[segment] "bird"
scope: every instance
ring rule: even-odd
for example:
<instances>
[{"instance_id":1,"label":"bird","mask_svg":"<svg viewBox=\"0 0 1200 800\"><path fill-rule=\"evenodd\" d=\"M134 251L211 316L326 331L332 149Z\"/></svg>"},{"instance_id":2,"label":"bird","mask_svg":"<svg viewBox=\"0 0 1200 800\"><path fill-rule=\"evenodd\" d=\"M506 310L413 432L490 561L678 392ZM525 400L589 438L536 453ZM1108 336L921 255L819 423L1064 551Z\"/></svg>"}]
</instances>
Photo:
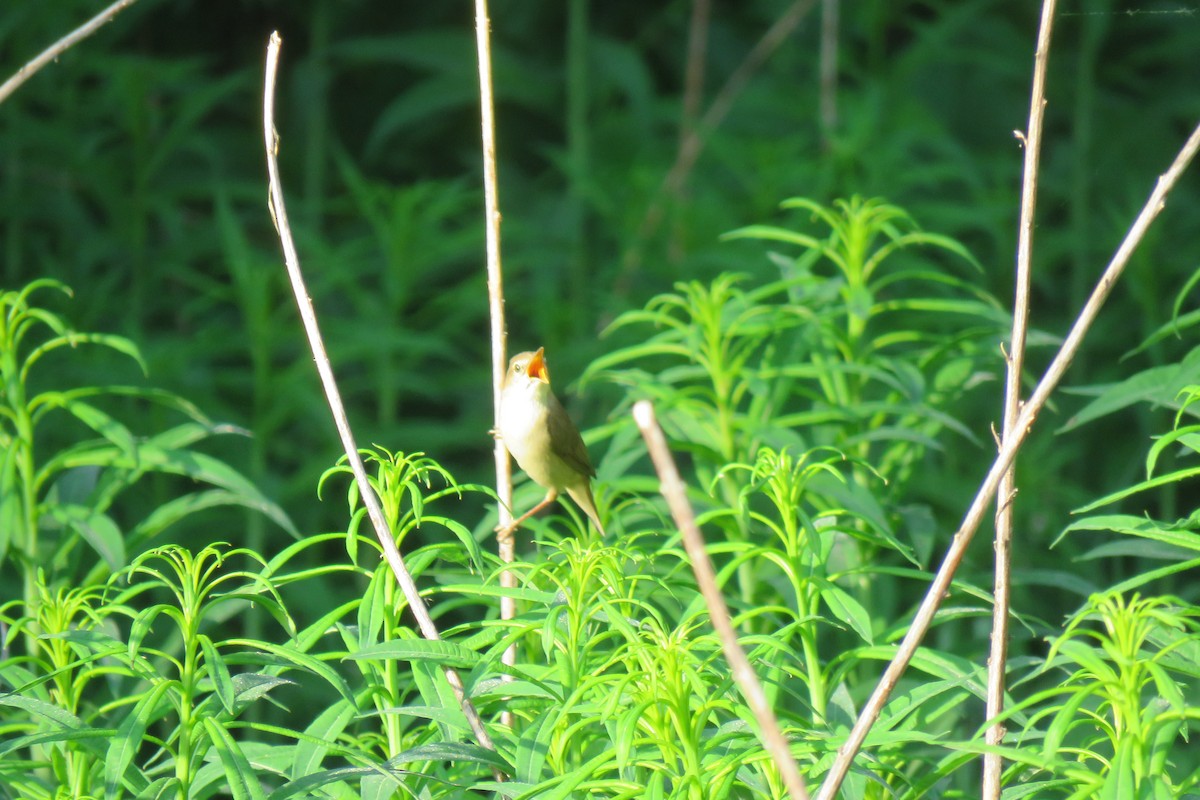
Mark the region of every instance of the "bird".
<instances>
[{"instance_id":1,"label":"bird","mask_svg":"<svg viewBox=\"0 0 1200 800\"><path fill-rule=\"evenodd\" d=\"M510 360L502 390L497 435L520 466L534 482L547 490L545 498L531 510L507 525L499 526L496 530L513 530L526 520L552 503L564 490L591 520L603 537L604 533L591 490L591 481L596 474L579 431L552 390L543 347L533 352L521 352Z\"/></svg>"}]
</instances>

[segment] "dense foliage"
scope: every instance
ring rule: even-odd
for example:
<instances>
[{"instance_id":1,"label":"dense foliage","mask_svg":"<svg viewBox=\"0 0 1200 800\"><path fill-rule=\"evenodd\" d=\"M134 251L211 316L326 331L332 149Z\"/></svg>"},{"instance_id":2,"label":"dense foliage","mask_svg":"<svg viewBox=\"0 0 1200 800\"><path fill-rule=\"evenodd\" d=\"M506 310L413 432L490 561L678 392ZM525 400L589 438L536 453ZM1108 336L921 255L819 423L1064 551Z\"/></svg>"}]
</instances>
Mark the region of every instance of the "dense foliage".
<instances>
[{"instance_id":1,"label":"dense foliage","mask_svg":"<svg viewBox=\"0 0 1200 800\"><path fill-rule=\"evenodd\" d=\"M139 1L0 105L0 797L478 797L785 797L784 788L732 679L627 409L651 397L680 460L739 630L812 789L820 780L898 641L995 450L989 425L1000 416L1022 154L1010 131L1025 127L1037 5L980 0L842 4L836 87L818 80L819 10L727 88L761 37L794 7L783 0L716 5L707 12L702 82L688 82L691 3L492 4L509 349L546 345L559 392L580 424L598 467L597 500L610 535L600 541L567 504L521 531L517 589L502 589L491 529L495 522L473 9L466 3ZM1194 507L1200 383L1194 333L1200 184L1193 174L1178 187L1019 461L1005 798L1184 798L1200 796L1200 761L1190 733L1200 715L1200 512ZM1145 197L1197 119L1194 15L1168 4L1061 3L1052 54L1035 253L1029 383L1037 376ZM991 600L991 547L978 544L844 787L845 798L977 797ZM262 55L271 29L285 37L277 122L290 216L332 359L385 511L445 638L422 640L362 518L296 318L266 204L260 112ZM89 0L13 0L0 15L0 71L5 76L100 8ZM476 745L442 667L458 669L497 746ZM695 161L676 162L690 132L701 136ZM515 492L519 509L542 496L528 481ZM516 599L516 618L499 620L498 597Z\"/></svg>"}]
</instances>

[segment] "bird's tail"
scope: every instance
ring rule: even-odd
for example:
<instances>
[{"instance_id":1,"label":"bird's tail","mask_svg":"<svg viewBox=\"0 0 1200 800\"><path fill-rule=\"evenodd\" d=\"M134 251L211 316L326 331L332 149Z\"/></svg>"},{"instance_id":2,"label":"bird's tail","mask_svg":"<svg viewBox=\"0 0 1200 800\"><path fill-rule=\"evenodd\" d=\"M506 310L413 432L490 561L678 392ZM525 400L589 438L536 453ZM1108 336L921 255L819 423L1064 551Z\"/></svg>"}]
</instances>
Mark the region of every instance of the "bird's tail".
<instances>
[{"instance_id":1,"label":"bird's tail","mask_svg":"<svg viewBox=\"0 0 1200 800\"><path fill-rule=\"evenodd\" d=\"M569 495L591 520L602 537L605 536L605 531L598 514L589 483L585 483L579 487L569 487L566 490Z\"/></svg>"}]
</instances>

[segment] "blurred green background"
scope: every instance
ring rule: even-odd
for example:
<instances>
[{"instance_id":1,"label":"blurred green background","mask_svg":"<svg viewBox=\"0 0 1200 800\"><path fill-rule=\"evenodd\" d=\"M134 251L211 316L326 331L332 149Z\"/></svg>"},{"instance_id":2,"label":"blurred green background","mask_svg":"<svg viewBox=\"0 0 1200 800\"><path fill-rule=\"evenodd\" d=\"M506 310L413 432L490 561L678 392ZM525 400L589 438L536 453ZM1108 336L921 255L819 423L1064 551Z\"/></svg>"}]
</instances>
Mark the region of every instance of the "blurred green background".
<instances>
[{"instance_id":1,"label":"blurred green background","mask_svg":"<svg viewBox=\"0 0 1200 800\"><path fill-rule=\"evenodd\" d=\"M491 401L473 4L306 0L142 0L38 74L0 108L0 282L12 290L41 275L58 278L76 291L54 307L81 329L125 334L145 350L151 384L179 393L213 416L254 433L210 445L284 507L304 533L344 528L344 505L316 499L315 482L340 452L295 311L267 207L261 124L262 71L267 37L276 28L284 38L276 117L289 213L312 296L359 442L431 454L463 481L491 483ZM836 120L820 119L820 3L750 73L677 190L662 191L685 130L704 114L768 29L796 7L785 0L713 4L706 19L702 80L689 95L685 78L692 2L493 2L491 4L505 275L510 351L547 346L558 388L583 427L601 424L622 397L617 388L593 381L581 398L571 382L618 342L597 335L611 320L681 281L735 270L761 282L778 275L761 242L719 242L720 234L751 223L795 224L777 205L785 198L883 197L907 210L925 229L958 238L984 267L979 286L1007 304L1011 296L1022 151L1012 131L1025 128L1039 4L1002 1L844 2L838 30ZM1179 2L1078 0L1060 3L1051 56L1034 266L1032 375L1038 375L1150 189L1200 115L1196 51L1200 14ZM1017 569L1037 566L1074 506L1137 479L1150 434L1168 427L1171 411L1143 405L1055 435L1087 399L1067 394L1044 416L1020 466ZM1197 267L1200 183L1193 172L1177 188L1067 378L1079 390L1108 384L1152 366L1175 363L1191 348L1185 332L1123 359L1192 298L1178 296ZM987 425L1001 417L998 381L975 387L957 413L983 441L929 454L931 480L913 484L948 536L992 458ZM102 7L101 2L9 0L0 14L0 70L9 73ZM213 511L167 533L179 541L254 538L270 551L287 537L256 516L226 520ZM143 381L131 363L101 354L61 359L68 384ZM149 481L141 491L148 507L170 494ZM984 570L990 548L976 550Z\"/></svg>"}]
</instances>

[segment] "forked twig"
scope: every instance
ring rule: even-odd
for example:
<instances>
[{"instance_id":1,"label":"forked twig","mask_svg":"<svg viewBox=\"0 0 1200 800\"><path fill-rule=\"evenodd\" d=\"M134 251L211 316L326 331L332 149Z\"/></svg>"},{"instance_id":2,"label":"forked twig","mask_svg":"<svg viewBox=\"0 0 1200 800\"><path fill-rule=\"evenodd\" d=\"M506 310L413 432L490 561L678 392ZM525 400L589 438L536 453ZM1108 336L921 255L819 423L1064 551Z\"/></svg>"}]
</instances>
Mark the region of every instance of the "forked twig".
<instances>
[{"instance_id":1,"label":"forked twig","mask_svg":"<svg viewBox=\"0 0 1200 800\"><path fill-rule=\"evenodd\" d=\"M501 215L499 210L493 94L490 51L490 24L486 0L476 0L476 24L477 56L479 71L483 170L485 205L488 287L492 359L494 415L495 425L499 426L501 396L506 370L506 336L500 246ZM515 558L514 530L511 526L512 488L511 462L504 444L498 437L495 441L494 453L499 503L498 555L502 564L511 564ZM515 617L516 609L514 597L504 593L500 599L501 618L507 620ZM501 588L516 588L516 575L508 569L500 574ZM515 664L515 644L508 647L502 657L502 662L507 665ZM511 725L511 716L505 713L505 721Z\"/></svg>"},{"instance_id":2,"label":"forked twig","mask_svg":"<svg viewBox=\"0 0 1200 800\"><path fill-rule=\"evenodd\" d=\"M1019 415L1010 433L1004 437L1000 451L967 512L898 650L860 714L845 743L841 746L818 795L818 800L833 800L856 755L887 699L902 675L927 631L973 536L998 489L1001 478L1028 434L1038 414L1064 374L1096 316L1150 225L1164 206L1165 199L1200 147L1200 126L1196 127L1167 171L1159 178L1153 191L1099 280L1053 360Z\"/></svg>"},{"instance_id":3,"label":"forked twig","mask_svg":"<svg viewBox=\"0 0 1200 800\"><path fill-rule=\"evenodd\" d=\"M441 638L422 597L396 546L378 499L372 489L351 430L320 332L312 302L305 285L287 216L277 162L278 138L274 125L274 94L281 39L277 31L270 36L267 53L264 94L264 129L269 179L269 208L281 241L285 262L300 314L327 400L361 496L387 561L392 570L424 637L432 641ZM491 750L496 750L479 715L467 695L462 679L452 667L444 667L445 674L480 745ZM504 777L496 772L498 781Z\"/></svg>"},{"instance_id":4,"label":"forked twig","mask_svg":"<svg viewBox=\"0 0 1200 800\"><path fill-rule=\"evenodd\" d=\"M117 0L90 20L60 39L22 67L0 86L0 103L2 103L26 81L47 64L58 58L61 54L75 44L91 35L125 8L133 4L137 0Z\"/></svg>"},{"instance_id":5,"label":"forked twig","mask_svg":"<svg viewBox=\"0 0 1200 800\"><path fill-rule=\"evenodd\" d=\"M756 718L761 738L779 770L793 800L809 800L805 784L760 683L739 643L728 610L717 583L715 572L686 494L686 489L676 467L662 431L658 424L650 400L640 400L633 406L633 416L642 434L660 480L660 490L666 500L680 532L701 592L705 600L713 626L719 637L734 679Z\"/></svg>"},{"instance_id":6,"label":"forked twig","mask_svg":"<svg viewBox=\"0 0 1200 800\"><path fill-rule=\"evenodd\" d=\"M1056 4L1054 0L1045 0L1036 47L1028 127L1024 134L1017 133L1024 145L1024 169L1017 255L1013 322L1010 351L1006 354L1007 370L1003 428L1005 438L1013 431L1020 409L1021 382L1028 325L1032 243L1036 204L1036 192L1045 107L1045 83L1051 32ZM993 623L988 664L986 717L995 720L1003 710L1009 633L1011 549L1012 531L1012 500L1016 492L1014 467L1010 465L1000 481L995 518L995 569L993 607ZM986 752L983 757L982 800L1000 800L1003 763L998 752ZM989 745L1001 745L1006 730L1002 723L995 723L987 729L986 740Z\"/></svg>"}]
</instances>

